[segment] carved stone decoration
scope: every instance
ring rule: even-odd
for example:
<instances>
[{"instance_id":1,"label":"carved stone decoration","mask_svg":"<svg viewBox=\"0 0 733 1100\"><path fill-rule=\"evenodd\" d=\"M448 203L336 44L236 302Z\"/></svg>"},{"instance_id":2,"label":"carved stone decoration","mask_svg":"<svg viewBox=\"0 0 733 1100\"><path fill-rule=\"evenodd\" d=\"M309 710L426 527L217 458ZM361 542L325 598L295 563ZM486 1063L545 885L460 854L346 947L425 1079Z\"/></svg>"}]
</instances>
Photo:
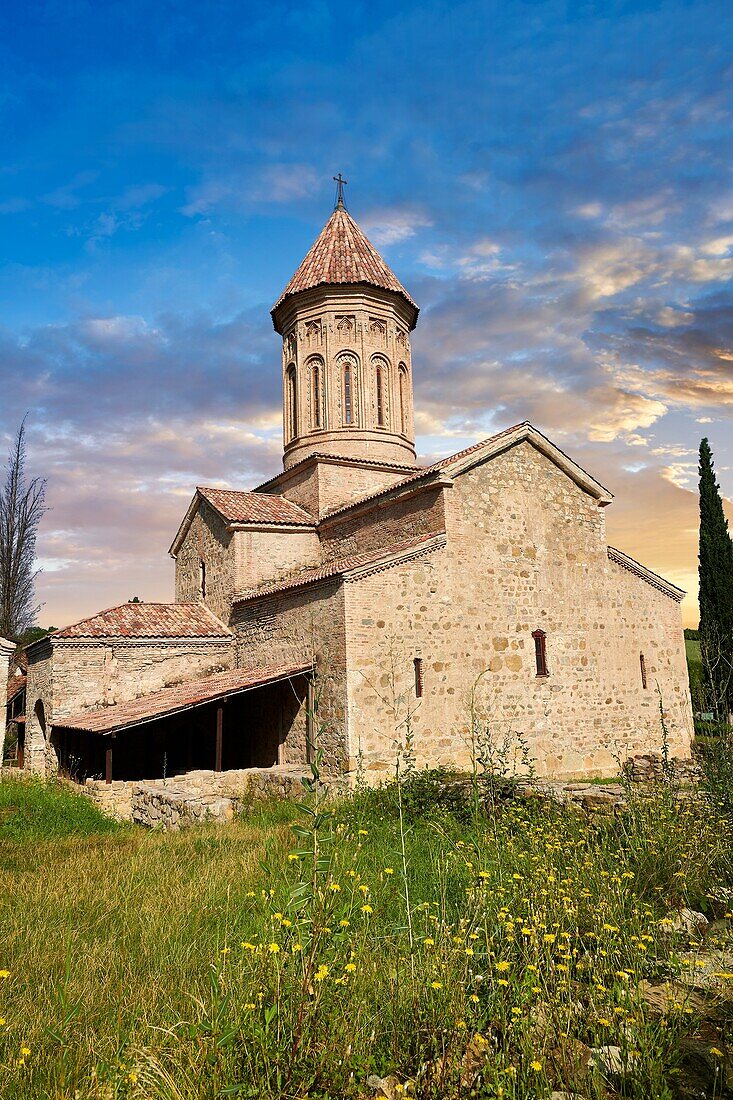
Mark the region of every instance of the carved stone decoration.
<instances>
[{"instance_id":1,"label":"carved stone decoration","mask_svg":"<svg viewBox=\"0 0 733 1100\"><path fill-rule=\"evenodd\" d=\"M309 342L320 342L321 338L321 323L319 319L309 319L305 325L305 335Z\"/></svg>"},{"instance_id":2,"label":"carved stone decoration","mask_svg":"<svg viewBox=\"0 0 733 1100\"><path fill-rule=\"evenodd\" d=\"M369 321L369 332L375 337L382 340L386 339L387 330L387 326L385 321L379 318L372 317Z\"/></svg>"},{"instance_id":3,"label":"carved stone decoration","mask_svg":"<svg viewBox=\"0 0 733 1100\"><path fill-rule=\"evenodd\" d=\"M296 349L297 342L295 330L291 330L287 335L285 339L285 356L288 360L294 358Z\"/></svg>"},{"instance_id":4,"label":"carved stone decoration","mask_svg":"<svg viewBox=\"0 0 733 1100\"><path fill-rule=\"evenodd\" d=\"M407 343L407 336L406 332L402 329L398 327L396 334L396 340L398 345L406 349Z\"/></svg>"},{"instance_id":5,"label":"carved stone decoration","mask_svg":"<svg viewBox=\"0 0 733 1100\"><path fill-rule=\"evenodd\" d=\"M354 318L349 316L341 316L336 318L336 330L340 338L345 341L350 340L354 331Z\"/></svg>"}]
</instances>

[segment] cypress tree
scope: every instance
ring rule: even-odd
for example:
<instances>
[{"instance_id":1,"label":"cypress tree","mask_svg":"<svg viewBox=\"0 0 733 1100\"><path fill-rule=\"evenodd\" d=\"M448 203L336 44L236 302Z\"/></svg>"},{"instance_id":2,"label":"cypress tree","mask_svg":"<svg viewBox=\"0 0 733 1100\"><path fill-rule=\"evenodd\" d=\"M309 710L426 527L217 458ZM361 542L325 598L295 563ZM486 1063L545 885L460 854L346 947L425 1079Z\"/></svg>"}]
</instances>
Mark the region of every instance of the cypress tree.
<instances>
[{"instance_id":1,"label":"cypress tree","mask_svg":"<svg viewBox=\"0 0 733 1100\"><path fill-rule=\"evenodd\" d=\"M708 708L713 710L720 720L726 720L733 709L733 547L714 470L712 453L707 439L701 441L699 455L699 497L700 517L699 540L699 590L700 616L699 635Z\"/></svg>"}]
</instances>

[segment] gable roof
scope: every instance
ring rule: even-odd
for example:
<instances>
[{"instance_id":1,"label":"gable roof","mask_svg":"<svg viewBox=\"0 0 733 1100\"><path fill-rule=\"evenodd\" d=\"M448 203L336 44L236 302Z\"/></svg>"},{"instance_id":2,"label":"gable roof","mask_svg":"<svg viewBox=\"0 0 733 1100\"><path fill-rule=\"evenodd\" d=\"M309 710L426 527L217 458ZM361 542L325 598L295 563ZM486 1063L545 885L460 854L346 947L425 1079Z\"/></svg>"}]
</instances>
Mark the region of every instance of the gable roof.
<instances>
[{"instance_id":1,"label":"gable roof","mask_svg":"<svg viewBox=\"0 0 733 1100\"><path fill-rule=\"evenodd\" d=\"M388 497L415 483L424 481L428 484L437 480L437 475L457 476L523 442L529 442L550 459L586 492L598 500L600 505L606 505L612 501L614 495L570 458L529 422L525 421L479 442L446 458L425 467L420 468L406 478L366 496L332 509L321 517L321 523L351 510L357 510L368 502Z\"/></svg>"},{"instance_id":2,"label":"gable roof","mask_svg":"<svg viewBox=\"0 0 733 1100\"><path fill-rule=\"evenodd\" d=\"M319 566L307 568L279 580L267 583L234 596L233 603L242 603L305 586L333 577L344 577L348 579L389 568L402 562L442 548L446 543L445 534L441 532L426 537L425 535L371 551L339 558Z\"/></svg>"},{"instance_id":3,"label":"gable roof","mask_svg":"<svg viewBox=\"0 0 733 1100\"><path fill-rule=\"evenodd\" d=\"M197 486L193 497L169 550L170 555L175 556L190 526L201 500L205 500L216 511L226 524L248 524L289 527L315 528L315 519L302 508L283 497L276 494Z\"/></svg>"},{"instance_id":4,"label":"gable roof","mask_svg":"<svg viewBox=\"0 0 733 1100\"><path fill-rule=\"evenodd\" d=\"M232 633L201 603L142 603L130 602L106 610L56 632L50 636L50 641L112 637L141 638L157 637L212 638L228 638Z\"/></svg>"},{"instance_id":5,"label":"gable roof","mask_svg":"<svg viewBox=\"0 0 733 1100\"><path fill-rule=\"evenodd\" d=\"M312 527L315 522L312 516L299 506L281 496L251 491L242 491L217 488L197 487L197 492L205 499L230 523L263 523L277 525Z\"/></svg>"},{"instance_id":6,"label":"gable roof","mask_svg":"<svg viewBox=\"0 0 733 1100\"><path fill-rule=\"evenodd\" d=\"M337 206L319 235L271 310L274 326L278 332L277 312L286 299L302 291L325 285L364 284L391 291L401 296L414 311L410 327L414 327L419 310L417 305L343 206Z\"/></svg>"}]
</instances>

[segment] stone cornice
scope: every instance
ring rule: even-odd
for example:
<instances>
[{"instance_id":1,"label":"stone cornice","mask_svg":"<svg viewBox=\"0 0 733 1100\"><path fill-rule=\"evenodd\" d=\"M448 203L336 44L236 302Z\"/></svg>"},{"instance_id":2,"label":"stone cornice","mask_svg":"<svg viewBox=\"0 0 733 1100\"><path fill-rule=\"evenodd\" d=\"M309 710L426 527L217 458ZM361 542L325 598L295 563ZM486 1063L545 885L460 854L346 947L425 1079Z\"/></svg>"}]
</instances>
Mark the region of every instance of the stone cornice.
<instances>
[{"instance_id":1,"label":"stone cornice","mask_svg":"<svg viewBox=\"0 0 733 1100\"><path fill-rule=\"evenodd\" d=\"M624 569L632 573L650 585L679 603L686 594L684 590L674 585L618 549L609 546L607 550L609 559Z\"/></svg>"}]
</instances>

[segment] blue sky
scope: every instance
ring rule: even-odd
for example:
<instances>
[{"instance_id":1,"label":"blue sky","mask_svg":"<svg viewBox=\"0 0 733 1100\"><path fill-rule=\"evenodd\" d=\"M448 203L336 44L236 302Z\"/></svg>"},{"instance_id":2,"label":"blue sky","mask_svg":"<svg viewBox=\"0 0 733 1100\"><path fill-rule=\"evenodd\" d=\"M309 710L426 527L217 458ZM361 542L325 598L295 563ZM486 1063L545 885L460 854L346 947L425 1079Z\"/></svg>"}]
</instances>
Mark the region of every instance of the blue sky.
<instances>
[{"instance_id":1,"label":"blue sky","mask_svg":"<svg viewBox=\"0 0 733 1100\"><path fill-rule=\"evenodd\" d=\"M689 589L695 583L695 453L701 434L709 434L724 492L733 497L733 141L733 10L729 3L274 3L55 3L0 7L0 435L8 438L27 409L33 468L48 477L49 512L40 537L42 620L58 624L131 597L170 598L172 567L165 553L195 482L249 486L277 471L280 459L279 347L267 311L331 211L334 172L346 174L349 209L423 308L413 344L420 455L446 454L520 419L531 419L618 495L606 514L610 540Z\"/></svg>"}]
</instances>

